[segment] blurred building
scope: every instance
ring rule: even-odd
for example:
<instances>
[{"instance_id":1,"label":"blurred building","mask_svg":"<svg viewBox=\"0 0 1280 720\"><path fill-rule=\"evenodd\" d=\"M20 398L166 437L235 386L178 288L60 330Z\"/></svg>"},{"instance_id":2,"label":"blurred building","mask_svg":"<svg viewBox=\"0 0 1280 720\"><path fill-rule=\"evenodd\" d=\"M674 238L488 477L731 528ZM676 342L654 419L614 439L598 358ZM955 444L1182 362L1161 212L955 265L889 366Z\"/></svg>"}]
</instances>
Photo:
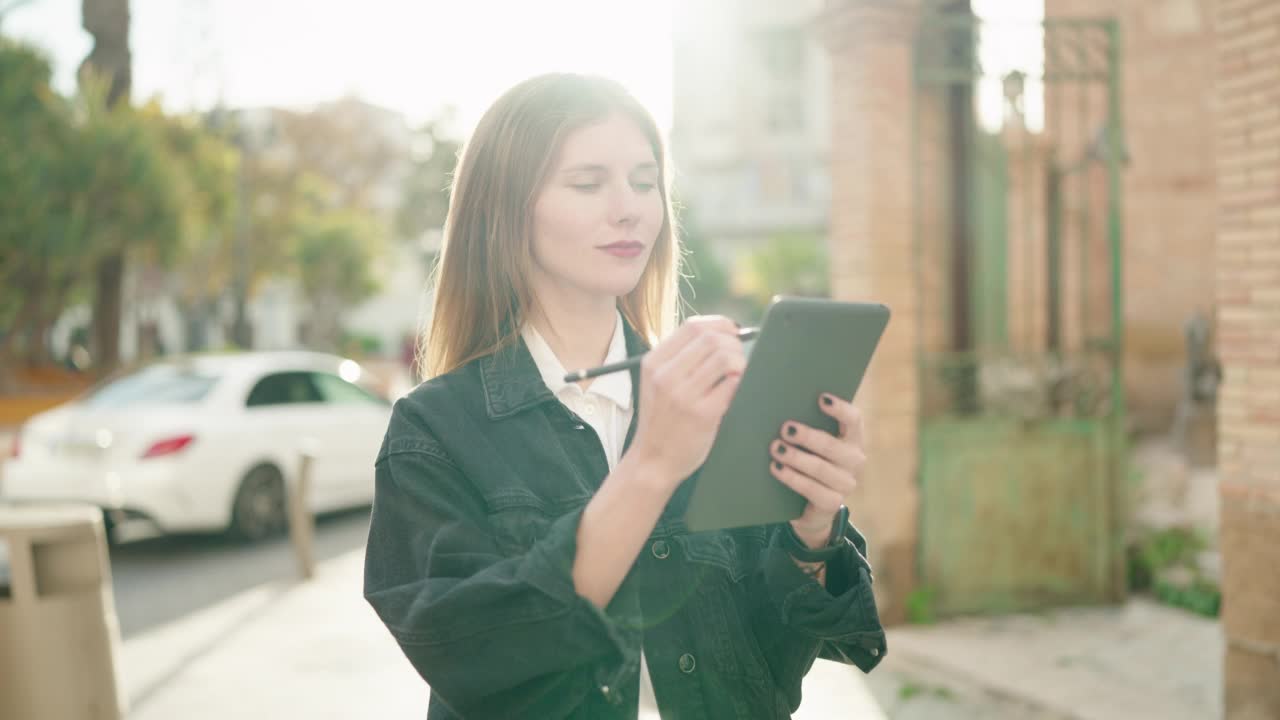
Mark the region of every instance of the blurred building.
<instances>
[{"instance_id":1,"label":"blurred building","mask_svg":"<svg viewBox=\"0 0 1280 720\"><path fill-rule=\"evenodd\" d=\"M853 503L874 542L878 597L888 620L903 620L922 607L953 613L1123 599L1127 591L1123 551L1133 518L1129 444L1146 433L1172 436L1174 452L1192 455L1188 424L1207 426L1216 455L1225 658L1225 718L1280 717L1280 505L1280 95L1280 2L1223 0L1046 0L1044 18L1015 31L1039 46L1041 61L1026 72L1008 72L982 53L1006 31L975 17L967 0L826 0L821 27L831 62L833 296L887 302L896 313L858 398L868 419L868 470ZM1005 102L1005 124L993 130L975 125L974 112L987 85Z\"/></svg>"},{"instance_id":2,"label":"blurred building","mask_svg":"<svg viewBox=\"0 0 1280 720\"><path fill-rule=\"evenodd\" d=\"M1120 24L1123 46L1121 82L1127 157L1123 189L1126 383L1134 426L1146 432L1166 432L1172 426L1184 389L1188 364L1186 332L1196 317L1212 319L1216 305L1214 264L1217 194L1215 179L1214 116L1214 83L1222 81L1214 60L1213 3L1208 0L1164 0L1138 3L1115 0L1045 0L1046 17L1114 17Z\"/></svg>"},{"instance_id":3,"label":"blurred building","mask_svg":"<svg viewBox=\"0 0 1280 720\"><path fill-rule=\"evenodd\" d=\"M812 26L821 5L820 0L780 3L769 0L683 0L675 5L673 36L674 54L672 152L675 168L676 194L739 286L750 281L742 269L745 256L776 236L826 242L829 202L828 160L831 146L828 61Z\"/></svg>"}]
</instances>

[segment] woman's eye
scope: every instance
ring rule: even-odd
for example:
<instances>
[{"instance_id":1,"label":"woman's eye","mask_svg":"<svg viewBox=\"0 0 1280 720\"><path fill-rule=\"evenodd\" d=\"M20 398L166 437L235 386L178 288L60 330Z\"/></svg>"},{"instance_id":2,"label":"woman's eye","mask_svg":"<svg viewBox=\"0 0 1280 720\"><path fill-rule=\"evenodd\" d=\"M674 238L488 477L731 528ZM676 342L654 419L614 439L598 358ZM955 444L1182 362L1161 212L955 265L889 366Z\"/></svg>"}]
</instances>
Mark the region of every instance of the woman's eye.
<instances>
[{"instance_id":1,"label":"woman's eye","mask_svg":"<svg viewBox=\"0 0 1280 720\"><path fill-rule=\"evenodd\" d=\"M637 192L646 193L654 189L655 183L634 182L632 185Z\"/></svg>"},{"instance_id":2,"label":"woman's eye","mask_svg":"<svg viewBox=\"0 0 1280 720\"><path fill-rule=\"evenodd\" d=\"M575 183L570 186L582 192L593 192L599 189L600 185L599 183Z\"/></svg>"}]
</instances>

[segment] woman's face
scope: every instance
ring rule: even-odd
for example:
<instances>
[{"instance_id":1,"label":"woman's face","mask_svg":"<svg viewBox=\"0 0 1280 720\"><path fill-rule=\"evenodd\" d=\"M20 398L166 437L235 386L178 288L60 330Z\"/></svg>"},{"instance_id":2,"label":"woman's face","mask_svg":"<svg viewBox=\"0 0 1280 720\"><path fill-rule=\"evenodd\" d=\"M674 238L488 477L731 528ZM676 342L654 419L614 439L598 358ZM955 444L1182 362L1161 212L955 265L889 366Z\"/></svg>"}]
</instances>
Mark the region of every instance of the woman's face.
<instances>
[{"instance_id":1,"label":"woman's face","mask_svg":"<svg viewBox=\"0 0 1280 720\"><path fill-rule=\"evenodd\" d=\"M600 123L584 126L568 134L534 203L533 239L534 289L573 295L615 298L631 292L641 276L663 224L665 210L660 188L657 162L649 142L637 125L622 115L614 113Z\"/></svg>"}]
</instances>

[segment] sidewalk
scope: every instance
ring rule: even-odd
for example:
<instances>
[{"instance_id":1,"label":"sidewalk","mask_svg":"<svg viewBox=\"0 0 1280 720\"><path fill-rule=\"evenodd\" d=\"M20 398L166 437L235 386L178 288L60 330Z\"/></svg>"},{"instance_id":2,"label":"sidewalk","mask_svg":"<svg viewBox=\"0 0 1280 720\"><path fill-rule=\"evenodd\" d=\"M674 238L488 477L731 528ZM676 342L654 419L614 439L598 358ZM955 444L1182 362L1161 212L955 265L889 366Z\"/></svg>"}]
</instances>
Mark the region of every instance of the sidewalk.
<instances>
[{"instance_id":1,"label":"sidewalk","mask_svg":"<svg viewBox=\"0 0 1280 720\"><path fill-rule=\"evenodd\" d=\"M1024 711L1009 717L1065 720L1211 720L1222 717L1223 632L1218 622L1138 598L1121 607L1062 609L1039 614L957 620L933 626L913 626L890 629L889 654L869 680L889 718L957 717L944 710L951 698L983 694L994 703L1022 705ZM934 714L913 712L911 706L923 703L943 708Z\"/></svg>"},{"instance_id":2,"label":"sidewalk","mask_svg":"<svg viewBox=\"0 0 1280 720\"><path fill-rule=\"evenodd\" d=\"M363 553L356 551L322 564L312 582L278 582L243 593L220 604L129 640L121 650L122 677L132 710L129 720L297 718L345 720L359 718L425 718L429 693L360 594ZM857 669L820 660L806 680L803 705L795 720L886 720Z\"/></svg>"},{"instance_id":3,"label":"sidewalk","mask_svg":"<svg viewBox=\"0 0 1280 720\"><path fill-rule=\"evenodd\" d=\"M298 718L345 720L357 718L423 718L426 714L428 691L360 595L362 555L358 550L318 566L311 582L283 581L256 588L175 622L130 639L121 649L122 674L131 709L130 720Z\"/></svg>"}]
</instances>

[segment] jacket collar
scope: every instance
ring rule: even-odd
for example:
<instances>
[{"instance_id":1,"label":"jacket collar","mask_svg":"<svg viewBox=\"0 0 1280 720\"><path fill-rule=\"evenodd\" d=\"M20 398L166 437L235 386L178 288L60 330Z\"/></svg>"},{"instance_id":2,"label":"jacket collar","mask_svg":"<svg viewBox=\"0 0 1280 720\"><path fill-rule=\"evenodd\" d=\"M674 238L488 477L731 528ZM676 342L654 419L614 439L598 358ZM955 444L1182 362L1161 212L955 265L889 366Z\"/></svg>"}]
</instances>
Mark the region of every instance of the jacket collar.
<instances>
[{"instance_id":1,"label":"jacket collar","mask_svg":"<svg viewBox=\"0 0 1280 720\"><path fill-rule=\"evenodd\" d=\"M568 385L565 381L567 371L538 330L532 325L526 324L521 334L544 383L553 394L560 398ZM607 399L624 411L631 409L632 402L630 374L618 372L596 378L585 392ZM604 365L624 361L628 356L624 323L621 312L615 310L615 324L606 355L603 360Z\"/></svg>"},{"instance_id":2,"label":"jacket collar","mask_svg":"<svg viewBox=\"0 0 1280 720\"><path fill-rule=\"evenodd\" d=\"M480 378L485 398L487 413L490 419L497 420L511 416L555 397L544 381L524 339L517 333L515 340L496 352L478 360ZM627 355L632 356L648 350L648 345L623 317L623 326ZM638 409L639 372L638 368L632 370L632 407Z\"/></svg>"}]
</instances>

